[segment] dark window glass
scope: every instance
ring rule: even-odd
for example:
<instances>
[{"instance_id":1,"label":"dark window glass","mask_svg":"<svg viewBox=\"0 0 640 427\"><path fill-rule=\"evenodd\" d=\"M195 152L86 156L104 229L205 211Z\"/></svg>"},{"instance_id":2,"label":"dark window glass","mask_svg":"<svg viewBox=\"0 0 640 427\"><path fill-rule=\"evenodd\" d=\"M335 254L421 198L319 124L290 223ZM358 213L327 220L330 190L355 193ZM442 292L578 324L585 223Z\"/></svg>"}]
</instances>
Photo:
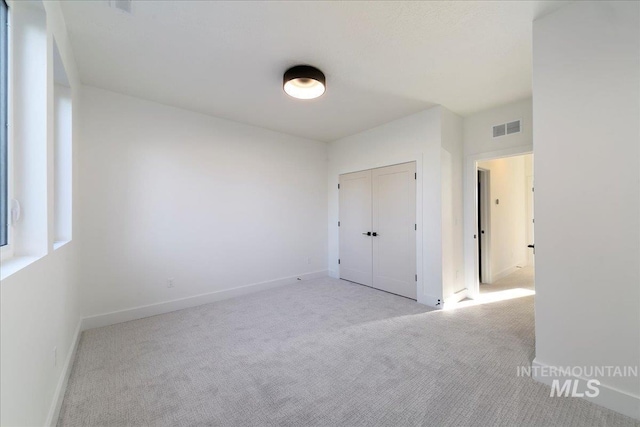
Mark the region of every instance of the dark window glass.
<instances>
[{"instance_id":1,"label":"dark window glass","mask_svg":"<svg viewBox=\"0 0 640 427\"><path fill-rule=\"evenodd\" d=\"M7 82L8 68L8 7L4 0L0 0L0 246L5 246L8 242L8 131L7 127L8 113L8 86Z\"/></svg>"}]
</instances>

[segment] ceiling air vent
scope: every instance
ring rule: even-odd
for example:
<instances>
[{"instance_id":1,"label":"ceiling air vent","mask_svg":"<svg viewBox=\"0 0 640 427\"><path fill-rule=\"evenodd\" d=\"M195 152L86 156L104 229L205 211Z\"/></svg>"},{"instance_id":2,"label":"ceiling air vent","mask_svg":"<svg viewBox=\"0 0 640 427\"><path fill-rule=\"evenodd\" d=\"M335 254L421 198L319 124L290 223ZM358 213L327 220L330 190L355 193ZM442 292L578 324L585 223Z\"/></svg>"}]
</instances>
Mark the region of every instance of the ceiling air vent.
<instances>
[{"instance_id":1,"label":"ceiling air vent","mask_svg":"<svg viewBox=\"0 0 640 427\"><path fill-rule=\"evenodd\" d=\"M126 13L131 14L131 12L132 0L107 0L108 5L112 8L114 8Z\"/></svg>"},{"instance_id":2,"label":"ceiling air vent","mask_svg":"<svg viewBox=\"0 0 640 427\"><path fill-rule=\"evenodd\" d=\"M493 138L501 137L502 136L509 135L521 132L521 120L517 120L503 124L493 126Z\"/></svg>"}]
</instances>

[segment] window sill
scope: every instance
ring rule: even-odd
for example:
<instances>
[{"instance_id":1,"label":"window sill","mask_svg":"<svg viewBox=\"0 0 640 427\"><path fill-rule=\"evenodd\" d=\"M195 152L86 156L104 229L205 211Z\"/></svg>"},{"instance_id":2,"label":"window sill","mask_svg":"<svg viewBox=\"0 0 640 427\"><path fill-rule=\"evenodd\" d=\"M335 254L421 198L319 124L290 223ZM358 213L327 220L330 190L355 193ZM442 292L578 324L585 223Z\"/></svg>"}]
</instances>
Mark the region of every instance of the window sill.
<instances>
[{"instance_id":1,"label":"window sill","mask_svg":"<svg viewBox=\"0 0 640 427\"><path fill-rule=\"evenodd\" d=\"M14 257L3 260L0 264L0 280L4 280L12 275L17 272L41 258L37 256L21 256L17 257Z\"/></svg>"},{"instance_id":2,"label":"window sill","mask_svg":"<svg viewBox=\"0 0 640 427\"><path fill-rule=\"evenodd\" d=\"M54 251L71 242L71 240L65 240L63 241L57 241L53 243L53 247Z\"/></svg>"}]
</instances>

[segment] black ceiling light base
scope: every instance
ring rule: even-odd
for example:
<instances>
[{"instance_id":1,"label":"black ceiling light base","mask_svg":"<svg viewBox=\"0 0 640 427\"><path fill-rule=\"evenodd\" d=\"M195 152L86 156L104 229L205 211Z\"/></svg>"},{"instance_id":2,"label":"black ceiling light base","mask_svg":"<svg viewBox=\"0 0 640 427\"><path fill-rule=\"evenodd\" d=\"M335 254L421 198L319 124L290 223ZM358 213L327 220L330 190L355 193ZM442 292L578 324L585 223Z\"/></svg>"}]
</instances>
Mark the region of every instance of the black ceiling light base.
<instances>
[{"instance_id":1,"label":"black ceiling light base","mask_svg":"<svg viewBox=\"0 0 640 427\"><path fill-rule=\"evenodd\" d=\"M298 65L289 69L284 73L283 82L283 88L286 93L291 96L300 99L312 99L321 96L326 91L326 77L320 70L314 67L306 65Z\"/></svg>"}]
</instances>

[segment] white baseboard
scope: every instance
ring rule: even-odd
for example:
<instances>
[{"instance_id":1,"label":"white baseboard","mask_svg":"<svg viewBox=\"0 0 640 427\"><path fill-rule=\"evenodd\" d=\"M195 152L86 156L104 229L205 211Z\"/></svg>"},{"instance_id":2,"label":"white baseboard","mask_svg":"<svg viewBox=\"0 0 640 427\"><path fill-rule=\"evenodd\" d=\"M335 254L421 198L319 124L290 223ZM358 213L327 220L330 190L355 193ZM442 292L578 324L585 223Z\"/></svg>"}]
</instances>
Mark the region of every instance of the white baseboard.
<instances>
[{"instance_id":1,"label":"white baseboard","mask_svg":"<svg viewBox=\"0 0 640 427\"><path fill-rule=\"evenodd\" d=\"M446 298L445 297L444 307L442 308L449 308L449 306L454 306L454 305L468 297L469 295L468 289L465 288L453 294Z\"/></svg>"},{"instance_id":2,"label":"white baseboard","mask_svg":"<svg viewBox=\"0 0 640 427\"><path fill-rule=\"evenodd\" d=\"M632 418L640 420L640 396L636 396L604 384L600 379L599 394L595 397L584 397L582 398L603 407L607 408ZM575 377L570 378L564 377L539 376L539 372L543 369L549 369L551 365L546 364L534 358L532 365L532 376L535 380L547 385L551 386L554 379L564 380L569 379L587 382L587 378Z\"/></svg>"},{"instance_id":3,"label":"white baseboard","mask_svg":"<svg viewBox=\"0 0 640 427\"><path fill-rule=\"evenodd\" d=\"M294 283L299 279L304 280L308 280L327 276L327 270L320 271L263 282L189 297L116 311L87 317L83 321L83 330L106 326L161 314L231 298Z\"/></svg>"},{"instance_id":4,"label":"white baseboard","mask_svg":"<svg viewBox=\"0 0 640 427\"><path fill-rule=\"evenodd\" d=\"M82 330L83 321L80 320L76 328L71 345L69 350L54 393L53 399L46 421L46 426L55 426L58 420L64 397L67 385L71 372L72 367Z\"/></svg>"},{"instance_id":5,"label":"white baseboard","mask_svg":"<svg viewBox=\"0 0 640 427\"><path fill-rule=\"evenodd\" d=\"M513 273L519 269L522 264L516 264L505 269L492 275L491 279L491 283L495 282Z\"/></svg>"}]
</instances>

